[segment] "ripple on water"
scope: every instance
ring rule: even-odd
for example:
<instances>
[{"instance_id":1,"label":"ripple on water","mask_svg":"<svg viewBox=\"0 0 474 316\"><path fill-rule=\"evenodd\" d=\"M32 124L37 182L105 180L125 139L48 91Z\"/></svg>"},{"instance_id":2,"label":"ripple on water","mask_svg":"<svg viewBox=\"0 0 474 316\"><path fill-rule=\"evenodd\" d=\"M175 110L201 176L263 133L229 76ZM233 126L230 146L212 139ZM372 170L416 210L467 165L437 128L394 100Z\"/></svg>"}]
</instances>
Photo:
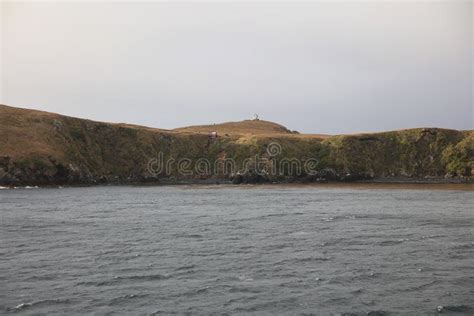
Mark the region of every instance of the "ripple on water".
<instances>
[{"instance_id":1,"label":"ripple on water","mask_svg":"<svg viewBox=\"0 0 474 316\"><path fill-rule=\"evenodd\" d=\"M39 301L21 303L16 306L12 308L7 308L7 311L11 311L16 312L21 311L27 309L31 309L37 307L44 307L58 305L64 305L69 304L73 301L70 299L47 299L43 300L37 300Z\"/></svg>"}]
</instances>

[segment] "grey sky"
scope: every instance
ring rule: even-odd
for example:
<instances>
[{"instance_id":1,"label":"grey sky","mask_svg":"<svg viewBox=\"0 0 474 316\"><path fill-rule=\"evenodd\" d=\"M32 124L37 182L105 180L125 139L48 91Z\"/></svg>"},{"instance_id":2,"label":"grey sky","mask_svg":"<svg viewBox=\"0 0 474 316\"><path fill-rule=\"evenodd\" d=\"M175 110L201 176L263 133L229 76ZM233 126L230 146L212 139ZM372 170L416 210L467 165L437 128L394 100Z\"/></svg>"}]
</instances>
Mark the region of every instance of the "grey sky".
<instances>
[{"instance_id":1,"label":"grey sky","mask_svg":"<svg viewBox=\"0 0 474 316\"><path fill-rule=\"evenodd\" d=\"M472 1L372 2L324 2L302 3L287 2L235 3L158 2L134 3L87 2L83 3L17 2L2 2L2 88L1 103L22 107L34 108L97 120L132 123L164 128L247 119L257 112L262 119L275 121L302 132L325 133L345 133L429 126L463 129L473 129L473 6Z\"/></svg>"}]
</instances>

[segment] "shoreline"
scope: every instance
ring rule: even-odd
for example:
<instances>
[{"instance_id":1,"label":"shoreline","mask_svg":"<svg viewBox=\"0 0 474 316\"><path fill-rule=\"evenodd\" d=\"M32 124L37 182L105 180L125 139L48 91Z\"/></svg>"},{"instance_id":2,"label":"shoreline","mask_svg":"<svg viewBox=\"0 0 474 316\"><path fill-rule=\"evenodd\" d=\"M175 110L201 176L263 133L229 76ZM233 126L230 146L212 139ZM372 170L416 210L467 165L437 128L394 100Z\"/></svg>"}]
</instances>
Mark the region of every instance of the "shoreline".
<instances>
[{"instance_id":1,"label":"shoreline","mask_svg":"<svg viewBox=\"0 0 474 316\"><path fill-rule=\"evenodd\" d=\"M330 188L345 188L378 189L430 189L451 190L474 191L474 183L472 180L452 179L431 179L409 178L378 178L378 179L351 181L335 181L315 182L293 181L282 181L255 183L249 183L233 184L231 180L227 179L162 179L159 181L147 182L127 181L119 182L121 181L106 183L84 184L78 183L74 184L52 184L18 185L14 186L4 185L0 185L0 191L4 190L27 189L43 189L48 188L52 189L73 188L85 188L121 186L144 187L173 186L217 187L253 188L256 187L308 187Z\"/></svg>"}]
</instances>

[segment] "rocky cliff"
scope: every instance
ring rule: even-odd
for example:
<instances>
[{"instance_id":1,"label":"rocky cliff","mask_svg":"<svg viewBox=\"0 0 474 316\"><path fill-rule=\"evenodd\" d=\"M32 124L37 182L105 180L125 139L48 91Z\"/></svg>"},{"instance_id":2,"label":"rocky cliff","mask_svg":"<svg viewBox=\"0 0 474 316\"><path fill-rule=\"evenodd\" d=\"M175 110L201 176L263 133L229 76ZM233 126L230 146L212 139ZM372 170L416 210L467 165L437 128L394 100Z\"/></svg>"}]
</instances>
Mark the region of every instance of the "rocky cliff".
<instances>
[{"instance_id":1,"label":"rocky cliff","mask_svg":"<svg viewBox=\"0 0 474 316\"><path fill-rule=\"evenodd\" d=\"M130 125L98 122L55 114L0 105L0 185L46 185L161 182L168 183L183 180L248 182L311 182L315 181L402 180L465 181L470 182L474 166L474 131L461 131L432 128L423 128L368 134L327 136L323 135L306 135L293 132L278 124L262 121L248 121L166 130ZM209 135L216 130L217 136Z\"/></svg>"}]
</instances>

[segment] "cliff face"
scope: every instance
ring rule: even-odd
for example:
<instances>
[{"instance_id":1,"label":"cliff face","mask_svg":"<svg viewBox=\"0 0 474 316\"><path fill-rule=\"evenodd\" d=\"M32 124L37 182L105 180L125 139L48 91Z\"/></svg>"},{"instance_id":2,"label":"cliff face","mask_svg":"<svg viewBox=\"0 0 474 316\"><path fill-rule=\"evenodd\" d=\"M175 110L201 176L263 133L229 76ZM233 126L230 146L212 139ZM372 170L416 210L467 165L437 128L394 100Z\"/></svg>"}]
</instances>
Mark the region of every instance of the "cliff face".
<instances>
[{"instance_id":1,"label":"cliff face","mask_svg":"<svg viewBox=\"0 0 474 316\"><path fill-rule=\"evenodd\" d=\"M335 136L302 135L291 132L274 123L245 121L245 124L231 123L215 126L179 129L170 131L122 124L112 124L68 117L50 113L16 108L0 105L0 185L94 184L99 183L140 183L150 181L189 179L228 179L237 182L282 181L296 181L355 180L385 178L423 179L428 178L446 178L470 181L474 166L474 132L439 129L414 129L370 134ZM207 136L206 129L223 130L216 138Z\"/></svg>"}]
</instances>

